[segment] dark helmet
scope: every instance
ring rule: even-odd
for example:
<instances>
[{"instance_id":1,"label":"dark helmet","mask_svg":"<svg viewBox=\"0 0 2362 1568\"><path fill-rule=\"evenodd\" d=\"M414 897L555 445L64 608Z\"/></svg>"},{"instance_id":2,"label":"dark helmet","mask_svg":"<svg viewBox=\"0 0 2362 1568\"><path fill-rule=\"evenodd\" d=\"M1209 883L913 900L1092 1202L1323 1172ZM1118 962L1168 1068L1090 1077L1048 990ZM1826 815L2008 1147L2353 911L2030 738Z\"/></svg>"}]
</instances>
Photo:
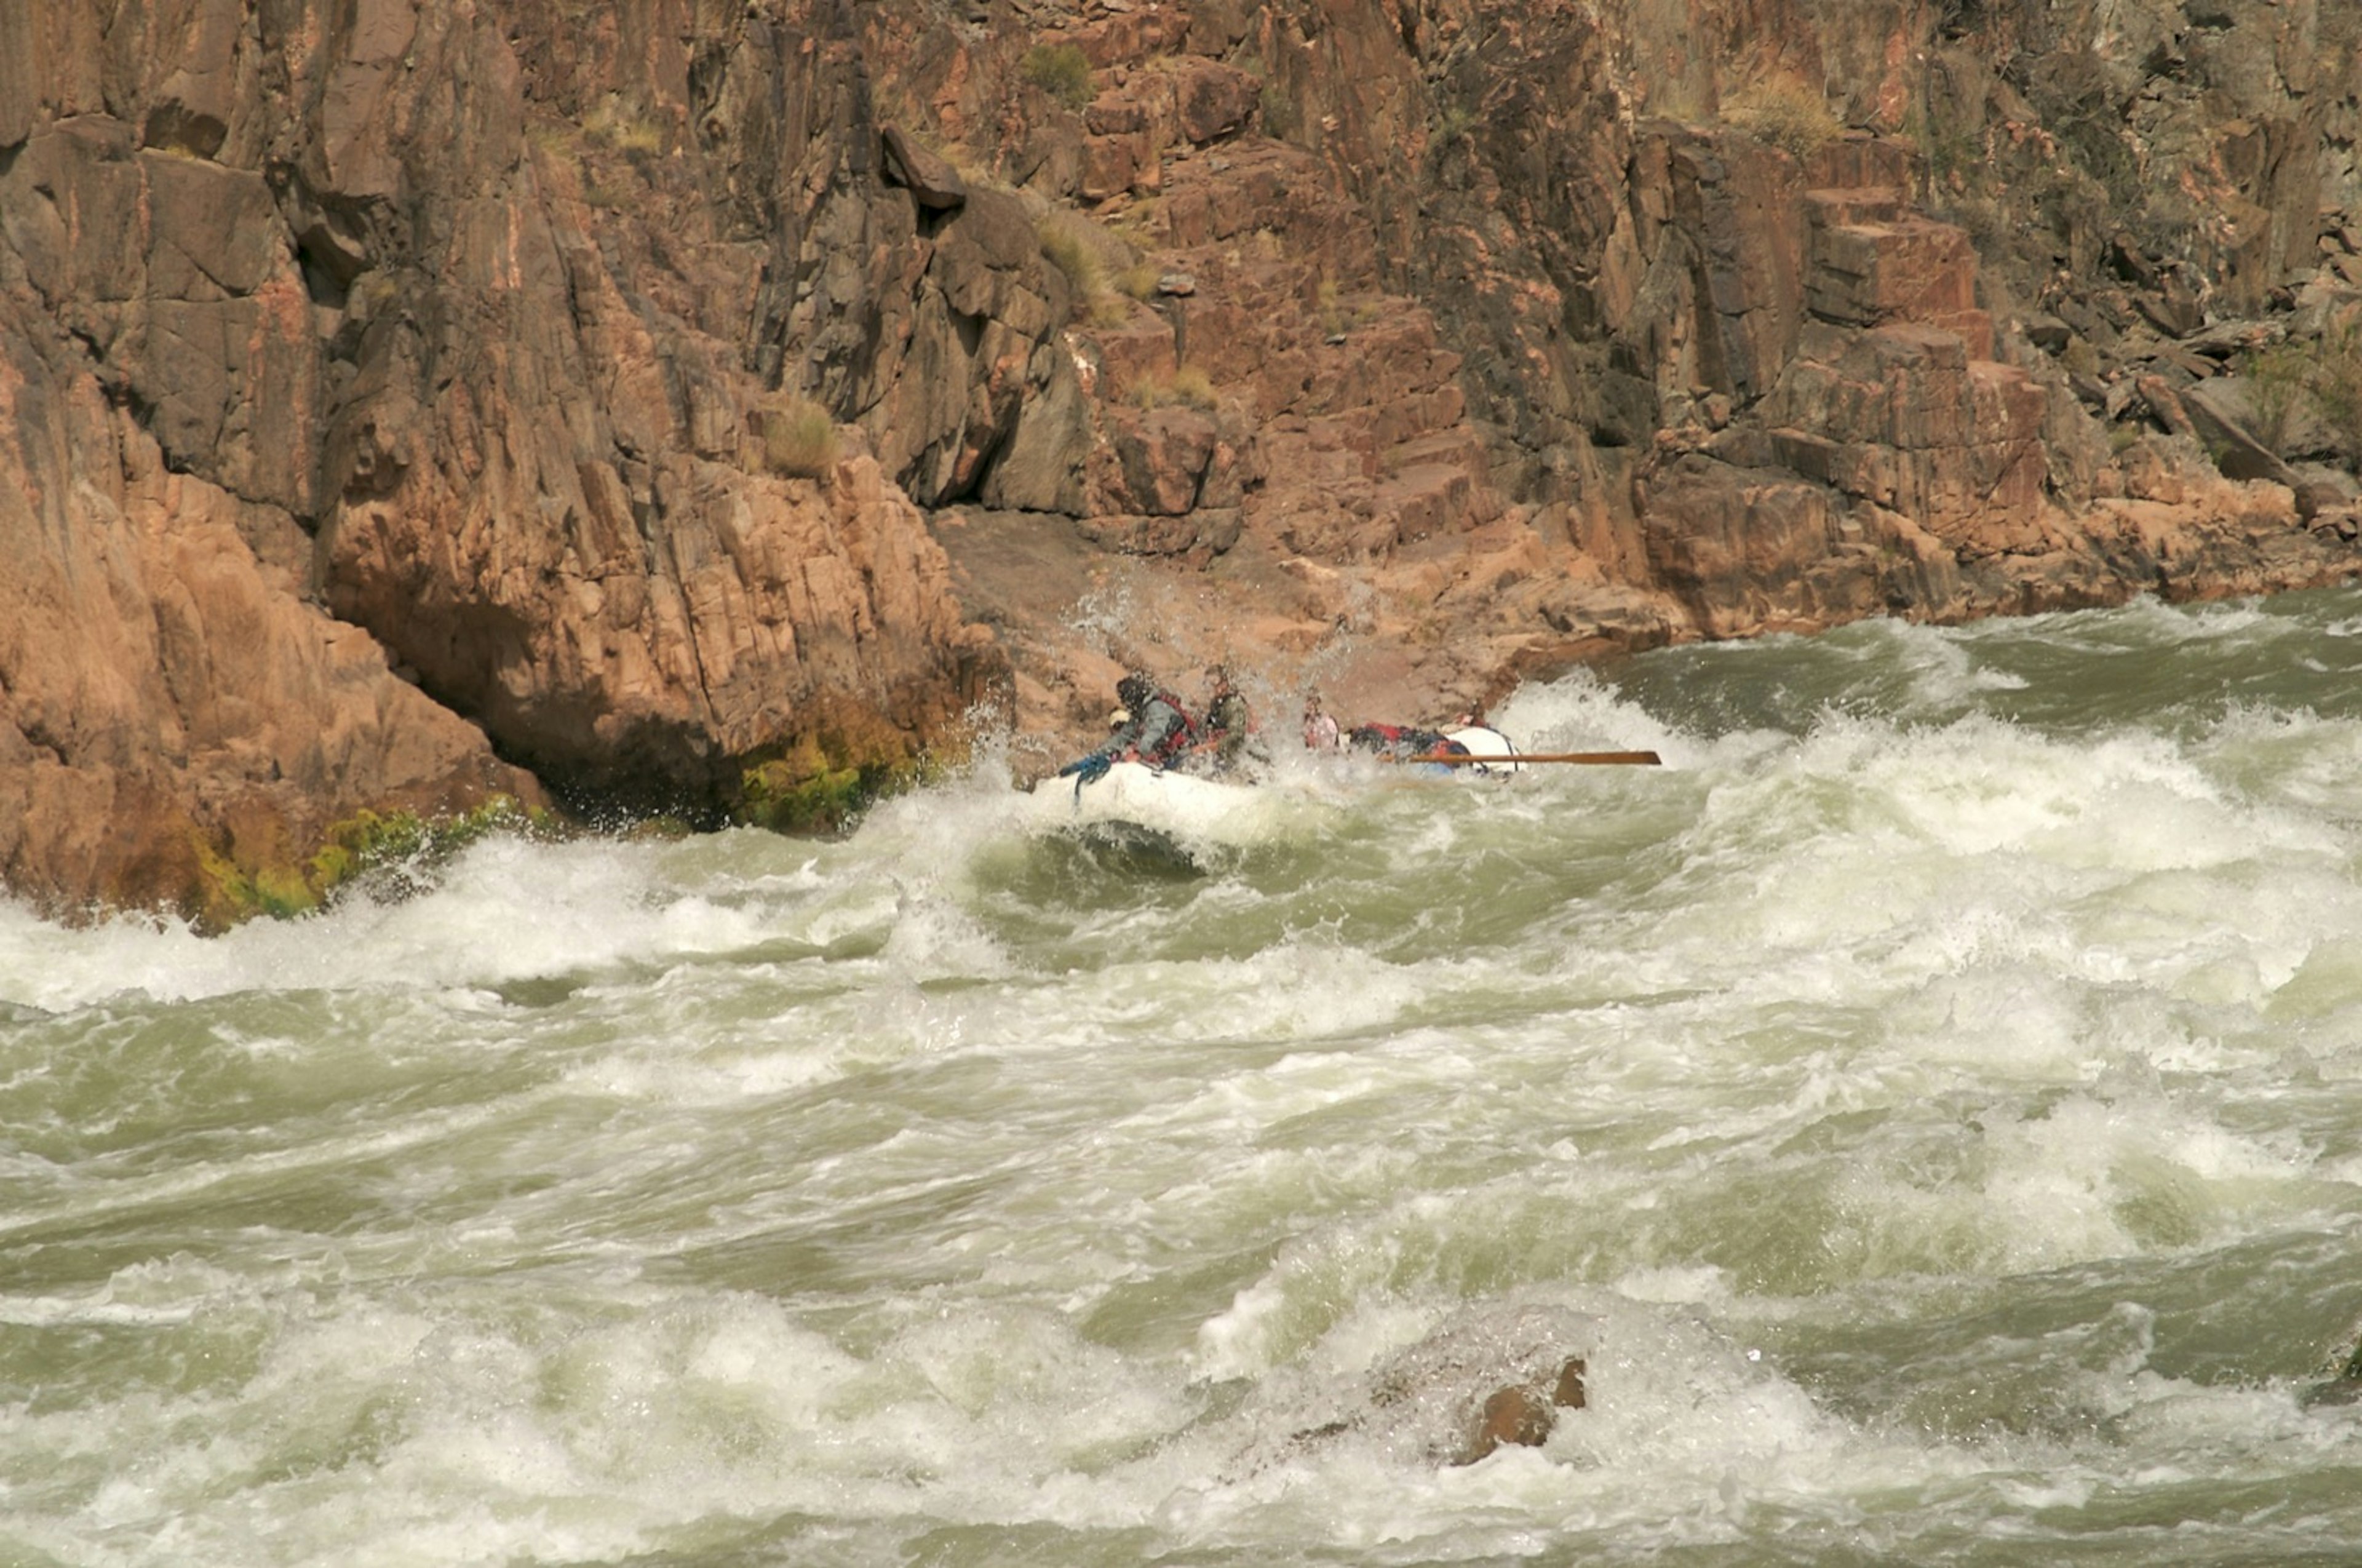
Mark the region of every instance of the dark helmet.
<instances>
[{"instance_id":1,"label":"dark helmet","mask_svg":"<svg viewBox=\"0 0 2362 1568\"><path fill-rule=\"evenodd\" d=\"M1153 696L1153 687L1148 677L1139 672L1126 674L1117 684L1117 694L1123 706L1138 713Z\"/></svg>"}]
</instances>

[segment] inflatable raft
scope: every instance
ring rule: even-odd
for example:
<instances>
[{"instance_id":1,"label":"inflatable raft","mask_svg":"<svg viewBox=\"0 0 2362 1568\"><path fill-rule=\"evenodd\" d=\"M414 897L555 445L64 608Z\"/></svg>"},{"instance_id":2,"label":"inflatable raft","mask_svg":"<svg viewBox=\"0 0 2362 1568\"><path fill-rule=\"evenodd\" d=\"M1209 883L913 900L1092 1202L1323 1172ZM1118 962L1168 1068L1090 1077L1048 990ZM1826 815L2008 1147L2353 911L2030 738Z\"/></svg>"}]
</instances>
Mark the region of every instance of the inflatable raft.
<instances>
[{"instance_id":1,"label":"inflatable raft","mask_svg":"<svg viewBox=\"0 0 2362 1568\"><path fill-rule=\"evenodd\" d=\"M1135 762L1114 762L1101 778L1080 785L1071 777L1047 778L1032 786L1027 821L1035 829L1095 828L1156 834L1183 845L1247 846L1286 833L1290 823L1349 800L1374 778L1496 777L1520 771L1516 746L1499 731L1473 725L1443 732L1479 761L1451 766L1408 761L1396 767L1361 752L1348 756L1364 765L1351 771L1303 771L1259 780L1158 769Z\"/></svg>"}]
</instances>

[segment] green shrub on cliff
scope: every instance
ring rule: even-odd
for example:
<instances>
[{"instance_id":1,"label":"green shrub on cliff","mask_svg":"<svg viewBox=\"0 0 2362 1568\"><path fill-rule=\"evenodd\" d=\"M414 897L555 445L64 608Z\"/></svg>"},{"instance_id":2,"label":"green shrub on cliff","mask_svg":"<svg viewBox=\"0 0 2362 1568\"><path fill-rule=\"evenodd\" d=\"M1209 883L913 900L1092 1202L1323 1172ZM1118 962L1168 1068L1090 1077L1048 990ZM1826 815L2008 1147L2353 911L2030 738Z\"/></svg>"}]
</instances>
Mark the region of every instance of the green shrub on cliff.
<instances>
[{"instance_id":1,"label":"green shrub on cliff","mask_svg":"<svg viewBox=\"0 0 2362 1568\"><path fill-rule=\"evenodd\" d=\"M1078 111L1089 103L1095 92L1090 64L1079 47L1071 43L1035 45L1021 60L1020 70L1024 80L1051 95L1070 109Z\"/></svg>"},{"instance_id":2,"label":"green shrub on cliff","mask_svg":"<svg viewBox=\"0 0 2362 1568\"><path fill-rule=\"evenodd\" d=\"M2139 156L2126 128L2126 107L2117 76L2095 50L2087 46L2054 50L2036 59L2025 69L2025 91L2046 129L2073 165L2082 171L2103 192L2108 211L2127 216L2138 214L2147 204Z\"/></svg>"},{"instance_id":3,"label":"green shrub on cliff","mask_svg":"<svg viewBox=\"0 0 2362 1568\"><path fill-rule=\"evenodd\" d=\"M2254 435L2259 442L2277 454L2282 450L2296 414L2305 401L2313 372L2313 359L2301 345L2284 340L2243 355L2240 374L2255 420Z\"/></svg>"},{"instance_id":4,"label":"green shrub on cliff","mask_svg":"<svg viewBox=\"0 0 2362 1568\"><path fill-rule=\"evenodd\" d=\"M1301 129L1300 111L1293 97L1281 83L1265 78L1259 88L1259 105L1263 133L1275 140L1285 141L1294 139Z\"/></svg>"},{"instance_id":5,"label":"green shrub on cliff","mask_svg":"<svg viewBox=\"0 0 2362 1568\"><path fill-rule=\"evenodd\" d=\"M2238 382L2253 414L2252 435L2268 448L2283 455L2301 411L2319 419L2327 440L2350 459L2362 458L2362 318L2331 324L2318 338L2291 337L2243 354L2239 362Z\"/></svg>"},{"instance_id":6,"label":"green shrub on cliff","mask_svg":"<svg viewBox=\"0 0 2362 1568\"><path fill-rule=\"evenodd\" d=\"M2350 458L2362 458L2362 322L2349 320L2327 332L2319 344L2307 384L2313 403L2342 451Z\"/></svg>"}]
</instances>

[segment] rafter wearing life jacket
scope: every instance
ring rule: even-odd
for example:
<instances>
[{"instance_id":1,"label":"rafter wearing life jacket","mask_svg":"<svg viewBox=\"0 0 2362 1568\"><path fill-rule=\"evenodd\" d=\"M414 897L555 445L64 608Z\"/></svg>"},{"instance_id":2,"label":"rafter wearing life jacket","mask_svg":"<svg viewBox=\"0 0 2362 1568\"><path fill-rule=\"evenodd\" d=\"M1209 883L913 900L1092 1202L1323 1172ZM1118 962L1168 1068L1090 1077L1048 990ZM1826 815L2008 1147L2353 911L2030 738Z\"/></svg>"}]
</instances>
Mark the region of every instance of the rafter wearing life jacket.
<instances>
[{"instance_id":1,"label":"rafter wearing life jacket","mask_svg":"<svg viewBox=\"0 0 2362 1568\"><path fill-rule=\"evenodd\" d=\"M1145 675L1134 671L1119 681L1117 690L1121 704L1111 716L1112 729L1105 745L1059 768L1058 777L1075 777L1077 801L1084 787L1105 778L1116 761L1136 761L1159 769L1171 766L1202 742L1198 726L1173 693L1154 686Z\"/></svg>"},{"instance_id":2,"label":"rafter wearing life jacket","mask_svg":"<svg viewBox=\"0 0 2362 1568\"><path fill-rule=\"evenodd\" d=\"M1131 723L1111 737L1108 750L1118 757L1130 756L1158 769L1169 766L1201 743L1204 737L1198 723L1171 690L1153 686L1146 677L1134 674L1119 682L1117 694L1131 715Z\"/></svg>"}]
</instances>

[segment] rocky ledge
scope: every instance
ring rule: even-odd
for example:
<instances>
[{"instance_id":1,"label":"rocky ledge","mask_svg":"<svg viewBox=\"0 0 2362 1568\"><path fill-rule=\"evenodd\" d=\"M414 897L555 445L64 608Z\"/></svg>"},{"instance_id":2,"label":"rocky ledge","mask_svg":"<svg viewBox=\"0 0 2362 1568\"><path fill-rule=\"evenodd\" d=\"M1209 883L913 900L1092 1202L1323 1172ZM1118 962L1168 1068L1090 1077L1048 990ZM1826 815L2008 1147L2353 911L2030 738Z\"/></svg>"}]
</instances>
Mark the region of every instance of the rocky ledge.
<instances>
[{"instance_id":1,"label":"rocky ledge","mask_svg":"<svg viewBox=\"0 0 2362 1568\"><path fill-rule=\"evenodd\" d=\"M1521 678L1621 650L1895 615L1934 620L2342 581L2356 573L2362 416L2362 20L2315 0L1579 3L1575 0L904 0L105 1L0 11L0 878L49 911L172 907L217 922L320 896L359 821L469 822L506 802L592 817L817 823L999 726L1030 768L1056 761L1098 725L1120 668L1180 679L1223 660L1269 711L1317 683L1341 712L1407 718L1486 700Z\"/></svg>"}]
</instances>

